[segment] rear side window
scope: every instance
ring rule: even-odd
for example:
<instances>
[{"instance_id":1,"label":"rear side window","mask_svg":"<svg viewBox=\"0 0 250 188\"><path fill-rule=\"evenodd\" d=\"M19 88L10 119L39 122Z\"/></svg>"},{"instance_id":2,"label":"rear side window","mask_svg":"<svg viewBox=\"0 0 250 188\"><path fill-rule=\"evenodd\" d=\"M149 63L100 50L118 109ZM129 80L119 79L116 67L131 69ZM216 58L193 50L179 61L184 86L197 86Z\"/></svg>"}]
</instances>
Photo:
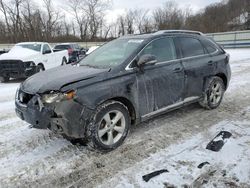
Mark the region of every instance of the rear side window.
<instances>
[{"instance_id":1,"label":"rear side window","mask_svg":"<svg viewBox=\"0 0 250 188\"><path fill-rule=\"evenodd\" d=\"M189 57L201 55L205 54L204 49L201 43L198 39L185 37L181 37L180 39L180 43L182 51L183 57Z\"/></svg>"},{"instance_id":2,"label":"rear side window","mask_svg":"<svg viewBox=\"0 0 250 188\"><path fill-rule=\"evenodd\" d=\"M176 51L174 43L172 38L159 38L161 39L157 39L152 42L147 46L144 49L141 53L140 56L147 54L153 55L156 56L158 62L161 62L168 61L176 59Z\"/></svg>"},{"instance_id":3,"label":"rear side window","mask_svg":"<svg viewBox=\"0 0 250 188\"><path fill-rule=\"evenodd\" d=\"M214 53L217 49L213 43L207 39L206 39L202 41L204 45L208 52L209 53Z\"/></svg>"},{"instance_id":4,"label":"rear side window","mask_svg":"<svg viewBox=\"0 0 250 188\"><path fill-rule=\"evenodd\" d=\"M68 50L66 49L72 48L68 45L59 45L55 46L55 49L64 50Z\"/></svg>"},{"instance_id":5,"label":"rear side window","mask_svg":"<svg viewBox=\"0 0 250 188\"><path fill-rule=\"evenodd\" d=\"M48 54L48 52L51 53L51 51L50 47L46 44L44 44L43 49L43 53L47 52Z\"/></svg>"}]
</instances>

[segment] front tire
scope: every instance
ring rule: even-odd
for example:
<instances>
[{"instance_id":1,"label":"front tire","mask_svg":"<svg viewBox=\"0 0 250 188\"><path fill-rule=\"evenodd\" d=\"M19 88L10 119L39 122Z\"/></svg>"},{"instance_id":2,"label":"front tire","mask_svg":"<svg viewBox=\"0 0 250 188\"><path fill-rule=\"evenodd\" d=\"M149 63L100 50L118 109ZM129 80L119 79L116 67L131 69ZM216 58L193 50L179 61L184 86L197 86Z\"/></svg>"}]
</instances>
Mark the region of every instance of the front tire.
<instances>
[{"instance_id":1,"label":"front tire","mask_svg":"<svg viewBox=\"0 0 250 188\"><path fill-rule=\"evenodd\" d=\"M88 127L88 133L91 135L88 135L89 141L88 145L93 148L102 151L110 151L118 147L123 143L127 136L129 132L131 122L130 119L129 113L127 107L121 103L116 101L108 101L98 107L93 119L93 123L90 123Z\"/></svg>"},{"instance_id":2,"label":"front tire","mask_svg":"<svg viewBox=\"0 0 250 188\"><path fill-rule=\"evenodd\" d=\"M223 81L220 77L215 76L210 78L209 78L207 87L205 91L203 100L199 102L200 105L205 108L210 110L212 109L216 109L221 103L223 99L225 91L225 85Z\"/></svg>"}]
</instances>

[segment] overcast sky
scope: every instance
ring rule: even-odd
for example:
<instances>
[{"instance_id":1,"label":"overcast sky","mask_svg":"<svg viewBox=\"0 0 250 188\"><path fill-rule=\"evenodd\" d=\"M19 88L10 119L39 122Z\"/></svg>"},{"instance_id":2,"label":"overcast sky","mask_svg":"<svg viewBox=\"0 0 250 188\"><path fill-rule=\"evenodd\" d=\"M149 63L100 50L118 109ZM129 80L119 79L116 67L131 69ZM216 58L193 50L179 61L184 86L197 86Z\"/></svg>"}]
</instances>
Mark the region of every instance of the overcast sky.
<instances>
[{"instance_id":1,"label":"overcast sky","mask_svg":"<svg viewBox=\"0 0 250 188\"><path fill-rule=\"evenodd\" d=\"M112 10L108 11L107 18L109 22L111 22L116 19L117 16L122 14L127 10L133 8L142 8L152 10L157 7L159 7L163 5L166 0L113 0L113 3ZM196 12L208 5L212 3L221 2L221 0L174 0L178 5L181 8L190 7L194 13L195 12Z\"/></svg>"},{"instance_id":2,"label":"overcast sky","mask_svg":"<svg viewBox=\"0 0 250 188\"><path fill-rule=\"evenodd\" d=\"M113 3L114 9L127 9L135 7L136 8L141 8L152 9L156 7L160 6L166 2L166 0L113 0ZM174 0L182 7L189 6L196 10L199 9L203 8L208 5L212 3L219 2L221 2L221 0Z\"/></svg>"},{"instance_id":3,"label":"overcast sky","mask_svg":"<svg viewBox=\"0 0 250 188\"><path fill-rule=\"evenodd\" d=\"M167 0L112 0L112 5L111 9L107 12L105 17L108 22L110 23L115 21L118 16L123 14L129 9L143 8L144 9L154 10L155 8L163 6L164 4ZM213 3L220 2L223 0L172 0L176 2L179 7L185 9L183 8L189 7L194 12L196 12L202 9L206 6ZM67 11L66 13L65 10L65 2L67 2L67 0L52 0L53 4L67 14L68 14L67 17L71 17L70 16ZM42 1L40 0L34 0L38 5L42 5ZM0 11L0 16L2 15ZM12 1L10 0L5 0L8 1Z\"/></svg>"}]
</instances>

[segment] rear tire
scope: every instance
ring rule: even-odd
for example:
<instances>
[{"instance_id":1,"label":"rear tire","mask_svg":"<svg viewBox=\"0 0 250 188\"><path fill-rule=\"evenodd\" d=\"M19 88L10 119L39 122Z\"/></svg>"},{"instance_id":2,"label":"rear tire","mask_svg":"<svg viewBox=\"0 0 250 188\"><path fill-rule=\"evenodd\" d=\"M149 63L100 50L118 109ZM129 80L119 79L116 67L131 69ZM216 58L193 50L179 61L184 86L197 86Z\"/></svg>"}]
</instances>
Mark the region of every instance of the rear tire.
<instances>
[{"instance_id":1,"label":"rear tire","mask_svg":"<svg viewBox=\"0 0 250 188\"><path fill-rule=\"evenodd\" d=\"M205 108L210 110L212 109L216 109L221 103L222 102L225 91L225 86L223 80L219 77L216 76L209 78L207 87L205 90L204 96L202 101L199 102L200 105Z\"/></svg>"},{"instance_id":2,"label":"rear tire","mask_svg":"<svg viewBox=\"0 0 250 188\"><path fill-rule=\"evenodd\" d=\"M1 75L0 78L0 82L3 83L8 82L10 78L11 77L6 76L2 77Z\"/></svg>"},{"instance_id":3,"label":"rear tire","mask_svg":"<svg viewBox=\"0 0 250 188\"><path fill-rule=\"evenodd\" d=\"M87 135L89 141L87 145L91 147L100 151L107 152L113 150L118 147L123 143L127 136L129 132L131 122L130 119L129 113L127 107L121 103L117 101L108 101L98 107L94 116L93 121L93 122L88 125L87 132L90 135Z\"/></svg>"}]
</instances>

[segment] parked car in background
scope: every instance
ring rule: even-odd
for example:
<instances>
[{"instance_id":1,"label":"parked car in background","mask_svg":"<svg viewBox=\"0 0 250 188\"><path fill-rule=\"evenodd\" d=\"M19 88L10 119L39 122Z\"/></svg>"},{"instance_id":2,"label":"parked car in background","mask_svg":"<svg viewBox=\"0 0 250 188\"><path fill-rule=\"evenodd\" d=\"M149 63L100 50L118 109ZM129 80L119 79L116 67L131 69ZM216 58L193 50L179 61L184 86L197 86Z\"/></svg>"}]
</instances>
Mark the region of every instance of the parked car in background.
<instances>
[{"instance_id":1,"label":"parked car in background","mask_svg":"<svg viewBox=\"0 0 250 188\"><path fill-rule=\"evenodd\" d=\"M54 51L68 50L66 51L68 51L69 59L68 63L73 63L78 61L84 57L86 53L86 50L83 48L78 45L80 44L72 43L61 43L63 44L59 44L54 47Z\"/></svg>"},{"instance_id":2,"label":"parked car in background","mask_svg":"<svg viewBox=\"0 0 250 188\"><path fill-rule=\"evenodd\" d=\"M85 138L89 146L104 151L109 151L121 145L129 133L130 126L134 125L166 112L179 108L189 104L199 102L201 106L211 110L217 108L221 103L225 92L229 85L231 74L229 62L229 56L221 47L201 33L192 31L161 31L152 34L124 36L108 43L93 52L80 61L78 66L69 65L47 71L33 76L21 84L16 96L16 113L21 119L26 121L35 128L44 129L50 129L71 139L78 139Z\"/></svg>"},{"instance_id":3,"label":"parked car in background","mask_svg":"<svg viewBox=\"0 0 250 188\"><path fill-rule=\"evenodd\" d=\"M91 47L90 47L86 53L86 55L88 55L100 47L101 46L93 46Z\"/></svg>"},{"instance_id":4,"label":"parked car in background","mask_svg":"<svg viewBox=\"0 0 250 188\"><path fill-rule=\"evenodd\" d=\"M5 82L12 78L25 78L30 76L36 73L65 64L69 60L68 52L65 50L58 52L54 52L51 47L48 43L40 42L26 42L24 43L19 43L14 46L9 52L1 55L0 58L0 81Z\"/></svg>"}]
</instances>

